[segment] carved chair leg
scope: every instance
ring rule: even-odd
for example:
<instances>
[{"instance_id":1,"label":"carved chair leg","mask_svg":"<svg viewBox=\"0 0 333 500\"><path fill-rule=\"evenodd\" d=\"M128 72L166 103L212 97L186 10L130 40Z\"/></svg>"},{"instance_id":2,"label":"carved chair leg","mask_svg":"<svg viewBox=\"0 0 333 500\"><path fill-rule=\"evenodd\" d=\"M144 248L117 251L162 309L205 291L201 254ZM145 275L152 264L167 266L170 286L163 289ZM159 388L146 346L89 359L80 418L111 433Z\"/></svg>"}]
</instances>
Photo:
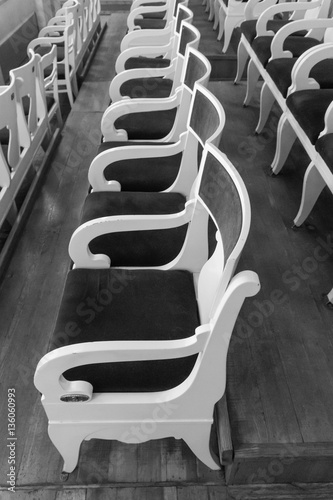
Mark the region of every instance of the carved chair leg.
<instances>
[{"instance_id":1,"label":"carved chair leg","mask_svg":"<svg viewBox=\"0 0 333 500\"><path fill-rule=\"evenodd\" d=\"M237 52L237 71L234 83L239 83L243 75L246 64L249 57L248 53L245 46L242 41L242 40L239 41Z\"/></svg>"},{"instance_id":2,"label":"carved chair leg","mask_svg":"<svg viewBox=\"0 0 333 500\"><path fill-rule=\"evenodd\" d=\"M199 459L208 467L213 470L219 470L221 467L218 459L215 455L210 448L210 442L211 424L200 424L202 425L195 424L191 430L191 425L188 430L189 432L182 436L184 440L196 456Z\"/></svg>"},{"instance_id":3,"label":"carved chair leg","mask_svg":"<svg viewBox=\"0 0 333 500\"><path fill-rule=\"evenodd\" d=\"M271 167L274 174L278 174L282 168L296 139L296 134L289 121L285 113L280 118L277 130L277 140L275 156L272 163Z\"/></svg>"},{"instance_id":4,"label":"carved chair leg","mask_svg":"<svg viewBox=\"0 0 333 500\"><path fill-rule=\"evenodd\" d=\"M247 74L247 89L245 99L243 105L246 106L249 104L252 98L254 93L260 76L260 72L255 64L251 58L248 65Z\"/></svg>"},{"instance_id":5,"label":"carved chair leg","mask_svg":"<svg viewBox=\"0 0 333 500\"><path fill-rule=\"evenodd\" d=\"M306 219L310 213L314 206L319 196L326 184L324 180L313 162L311 162L306 171L304 176L301 201L299 210L294 220L295 226L300 226Z\"/></svg>"},{"instance_id":6,"label":"carved chair leg","mask_svg":"<svg viewBox=\"0 0 333 500\"><path fill-rule=\"evenodd\" d=\"M260 100L260 114L258 123L256 129L256 133L261 133L266 123L271 110L275 101L275 99L272 93L268 84L265 81L261 89Z\"/></svg>"}]
</instances>

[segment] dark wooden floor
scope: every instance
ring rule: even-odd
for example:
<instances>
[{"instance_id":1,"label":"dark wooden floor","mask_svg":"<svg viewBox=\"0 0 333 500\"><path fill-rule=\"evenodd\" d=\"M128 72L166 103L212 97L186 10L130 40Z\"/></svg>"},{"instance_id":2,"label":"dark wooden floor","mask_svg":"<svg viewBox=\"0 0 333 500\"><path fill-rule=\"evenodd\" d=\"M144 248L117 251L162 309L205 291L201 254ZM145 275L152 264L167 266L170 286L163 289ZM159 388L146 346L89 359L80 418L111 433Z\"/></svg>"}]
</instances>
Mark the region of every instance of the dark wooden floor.
<instances>
[{"instance_id":1,"label":"dark wooden floor","mask_svg":"<svg viewBox=\"0 0 333 500\"><path fill-rule=\"evenodd\" d=\"M197 460L183 442L170 439L136 445L94 440L83 444L78 468L63 485L59 478L62 461L47 436L47 421L38 394L33 385L33 375L37 362L47 350L48 340L53 328L70 262L67 251L69 239L79 220L81 206L88 188L87 170L98 143L101 116L108 103L107 89L114 72L114 64L120 40L125 32L126 13L114 12L109 19L107 30L63 132L63 137L39 197L0 288L1 348L0 380L1 384L0 417L3 429L0 453L0 498L44 500L141 499L167 500L282 499L316 500L333 498L333 426L333 387L332 312L325 307L321 294L332 287L333 267L331 241L333 200L329 192L324 192L309 219L309 225L297 231L291 230L291 221L296 213L300 197L301 181L308 159L297 143L282 174L275 178L269 176L269 165L274 153L278 108L273 114L264 133L259 138L253 135L258 113L258 92L251 106L243 108L241 104L246 84L235 86L229 81L213 81L209 86L225 106L227 121L220 147L237 166L248 188L253 212L251 233L240 264L241 269L251 269L259 273L262 289L258 295L245 303L233 335L228 361L227 397L235 456L233 464L220 472L211 471ZM17 444L16 448L17 490L14 497L7 490L8 453L7 448L7 389L16 388L17 416ZM197 11L196 20L209 38L211 26L200 13L200 3L192 1ZM204 43L202 51L210 50Z\"/></svg>"}]
</instances>

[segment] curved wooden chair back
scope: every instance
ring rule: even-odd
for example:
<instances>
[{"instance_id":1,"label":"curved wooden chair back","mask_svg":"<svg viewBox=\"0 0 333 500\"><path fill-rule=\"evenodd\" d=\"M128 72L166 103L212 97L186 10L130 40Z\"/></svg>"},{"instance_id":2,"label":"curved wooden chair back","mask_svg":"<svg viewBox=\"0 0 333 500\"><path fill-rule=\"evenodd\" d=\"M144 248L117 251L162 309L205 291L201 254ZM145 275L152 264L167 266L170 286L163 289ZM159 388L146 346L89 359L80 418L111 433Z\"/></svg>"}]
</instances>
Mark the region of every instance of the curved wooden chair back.
<instances>
[{"instance_id":1,"label":"curved wooden chair back","mask_svg":"<svg viewBox=\"0 0 333 500\"><path fill-rule=\"evenodd\" d=\"M38 59L32 49L29 49L29 56L30 60L25 64L10 71L11 78L15 81L17 97L22 101L27 121L28 129L32 138L36 133L38 128L43 120L45 120L47 116L47 112L43 95L44 91L41 82L38 65Z\"/></svg>"}]
</instances>

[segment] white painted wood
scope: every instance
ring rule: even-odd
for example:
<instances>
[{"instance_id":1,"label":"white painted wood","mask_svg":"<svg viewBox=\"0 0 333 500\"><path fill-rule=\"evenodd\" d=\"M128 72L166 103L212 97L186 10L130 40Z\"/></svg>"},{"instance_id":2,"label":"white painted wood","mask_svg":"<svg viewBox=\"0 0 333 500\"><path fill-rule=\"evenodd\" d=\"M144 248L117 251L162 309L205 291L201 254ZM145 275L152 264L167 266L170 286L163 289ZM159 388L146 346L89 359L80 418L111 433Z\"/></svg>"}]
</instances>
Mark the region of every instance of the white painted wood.
<instances>
[{"instance_id":1,"label":"white painted wood","mask_svg":"<svg viewBox=\"0 0 333 500\"><path fill-rule=\"evenodd\" d=\"M174 341L158 341L94 342L59 348L45 355L38 364L35 376L35 385L42 394L42 402L49 420L49 436L64 459L64 471L70 473L76 466L81 442L92 438L115 439L128 443L135 443L172 436L178 439L183 438L200 460L213 469L219 469L220 465L209 449L209 437L215 404L224 394L226 379L226 360L229 342L236 319L245 298L256 294L260 287L258 276L250 271L244 271L233 277L222 292L221 285L224 280L224 273L227 265L215 257L221 255L222 236L220 236L213 257L201 268L198 283L198 304L201 315L200 325L190 338ZM169 390L156 393L93 393L89 384L80 387L65 380L61 373L77 365L109 362L175 358L198 353L197 361L191 373L183 383ZM216 147L207 143L203 154L202 169L211 154L228 173L232 172L235 188L247 198L245 186L229 161ZM74 394L77 389L85 391L87 402L65 402L60 399ZM203 212L212 215L203 201L197 193L195 203L198 207L194 214ZM204 305L200 302L209 292L211 300ZM216 277L213 285L208 279L214 271ZM246 234L238 249L241 253L246 238ZM143 424L150 423L149 432L145 432ZM138 435L132 431L137 427L143 431ZM249 223L250 213L243 213L244 217ZM222 196L217 190L215 196Z\"/></svg>"}]
</instances>

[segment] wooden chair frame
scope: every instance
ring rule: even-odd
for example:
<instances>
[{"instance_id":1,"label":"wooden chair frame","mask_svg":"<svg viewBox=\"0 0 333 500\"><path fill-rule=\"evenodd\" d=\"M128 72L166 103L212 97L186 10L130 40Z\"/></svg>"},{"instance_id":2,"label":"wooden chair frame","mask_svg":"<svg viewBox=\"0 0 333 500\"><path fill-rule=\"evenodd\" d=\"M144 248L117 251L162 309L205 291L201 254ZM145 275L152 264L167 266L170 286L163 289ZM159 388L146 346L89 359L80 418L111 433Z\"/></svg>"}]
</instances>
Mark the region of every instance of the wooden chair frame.
<instances>
[{"instance_id":1,"label":"wooden chair frame","mask_svg":"<svg viewBox=\"0 0 333 500\"><path fill-rule=\"evenodd\" d=\"M57 45L64 45L64 57L62 60L58 60L58 66L64 65L65 77L60 79L58 72L58 92L67 93L70 104L73 107L74 99L78 93L76 74L76 62L75 37L74 22L72 21L67 25L59 25L55 27L49 26L42 29L38 38L29 43L28 48L36 49L36 47L45 45L49 46L51 42ZM58 34L56 36L55 30Z\"/></svg>"},{"instance_id":2,"label":"wooden chair frame","mask_svg":"<svg viewBox=\"0 0 333 500\"><path fill-rule=\"evenodd\" d=\"M274 33L267 28L267 24L269 20L273 19L274 15L292 11L292 17L294 23L297 19L302 14L305 20L309 21L309 30L306 36L321 40L324 33L324 28L320 29L317 28L311 29L311 20L318 18L327 18L330 5L330 0L312 0L308 2L301 1L297 2L287 2L270 7L263 12L258 18L256 27L257 37L266 36L270 36L274 37ZM239 82L243 74L247 60L250 58L247 70L247 86L246 95L244 101L244 105L248 105L251 100L261 73L264 69L257 55L248 40L242 35L238 46L237 57L237 73L235 79L235 83Z\"/></svg>"},{"instance_id":3,"label":"wooden chair frame","mask_svg":"<svg viewBox=\"0 0 333 500\"><path fill-rule=\"evenodd\" d=\"M63 471L67 474L74 470L77 464L81 442L92 438L115 439L129 443L134 441L130 428L155 415L157 406L163 402L172 405L172 416L154 419L155 424L152 432L140 438L140 442L168 437L183 438L201 461L214 470L221 468L217 458L213 456L209 446L209 441L215 403L224 395L226 380L226 359L230 338L237 316L245 298L256 294L260 288L257 275L250 271L244 271L233 277L234 266L245 243L248 229L242 228L234 254L225 262L223 251L223 237L217 225L217 245L212 257L202 264L202 258L194 262L193 253L201 253L201 245L193 248L189 236L186 243L191 252L184 249L179 258L169 265L169 270L186 269L193 273L197 294L200 323L191 337L174 341L121 341L91 342L62 347L48 353L41 360L36 369L35 384L42 396L42 402L49 421L48 431L50 438L64 459ZM167 391L148 393L94 393L91 383L79 381L69 382L62 375L66 370L78 365L119 361L128 362L142 360L177 358L197 354L197 360L191 373L183 383ZM108 230L137 230L160 227L173 227L195 218L202 228L202 221L213 215L198 191L183 213L177 216L126 217L110 219ZM225 156L212 145L207 144L202 159L202 172L211 157L228 173L237 191L241 188L240 198L245 201L247 195L239 176ZM248 203L242 220L248 220L250 215ZM195 221L192 226L199 228Z\"/></svg>"},{"instance_id":4,"label":"wooden chair frame","mask_svg":"<svg viewBox=\"0 0 333 500\"><path fill-rule=\"evenodd\" d=\"M198 145L204 148L204 143L195 131L191 125L191 119L196 101L197 93L201 93L211 102L219 116L219 124L212 134L209 138L209 142L215 145L219 144L225 123L225 115L224 110L219 102L213 94L199 84L201 83L196 83L194 89L187 121L186 131L181 134L176 143L161 143L149 146L145 145L135 145L119 147L104 151L96 156L91 163L88 174L88 178L91 186L94 191L118 191L122 188L119 183L115 181L106 181L104 174L105 168L115 162L126 159L164 157L171 156L183 152L181 163L177 177L173 183L165 192L177 192L188 196L198 173Z\"/></svg>"},{"instance_id":5,"label":"wooden chair frame","mask_svg":"<svg viewBox=\"0 0 333 500\"><path fill-rule=\"evenodd\" d=\"M182 20L176 55L171 61L169 66L164 68L138 68L125 70L115 76L110 83L109 94L112 103L115 103L124 99L128 100L128 96L123 96L120 92L121 86L126 82L138 78L146 79L149 84L149 78L158 77L168 78L173 80L173 85L170 94L172 96L180 84L181 77L185 59L185 55L180 52L183 36L185 40L191 31L193 37L191 41L186 45L198 49L201 36L199 30L192 25Z\"/></svg>"},{"instance_id":6,"label":"wooden chair frame","mask_svg":"<svg viewBox=\"0 0 333 500\"><path fill-rule=\"evenodd\" d=\"M120 101L110 105L104 113L101 122L101 129L104 141L124 141L128 140L127 131L115 128L115 123L118 118L130 113L139 113L156 111L160 111L177 108L177 114L171 131L163 138L159 140L154 140L151 142L170 142L179 140L180 134L185 131L190 108L193 91L186 83L188 65L190 57L200 61L206 69L204 74L197 80L202 86L207 86L211 71L211 66L207 58L197 50L189 45L186 50L184 64L179 86L171 97L160 99L133 99L125 101Z\"/></svg>"},{"instance_id":7,"label":"wooden chair frame","mask_svg":"<svg viewBox=\"0 0 333 500\"><path fill-rule=\"evenodd\" d=\"M159 44L153 44L147 41L145 45L130 46L127 48L123 48L116 61L115 68L117 74L125 70L125 66L126 62L129 58L142 56L149 57L155 57L162 56L165 58L172 59L176 56L179 43L179 38L181 23L179 20L192 24L193 18L193 12L185 6L179 3L175 22L167 28L167 37L164 32L162 39L166 41L165 45L160 43L161 39L159 36ZM145 30L141 37L141 41L155 39L156 35L155 30ZM130 37L133 39L137 32L132 32L125 36L122 42L123 43L125 38ZM131 41L129 40L124 42L131 45Z\"/></svg>"}]
</instances>

